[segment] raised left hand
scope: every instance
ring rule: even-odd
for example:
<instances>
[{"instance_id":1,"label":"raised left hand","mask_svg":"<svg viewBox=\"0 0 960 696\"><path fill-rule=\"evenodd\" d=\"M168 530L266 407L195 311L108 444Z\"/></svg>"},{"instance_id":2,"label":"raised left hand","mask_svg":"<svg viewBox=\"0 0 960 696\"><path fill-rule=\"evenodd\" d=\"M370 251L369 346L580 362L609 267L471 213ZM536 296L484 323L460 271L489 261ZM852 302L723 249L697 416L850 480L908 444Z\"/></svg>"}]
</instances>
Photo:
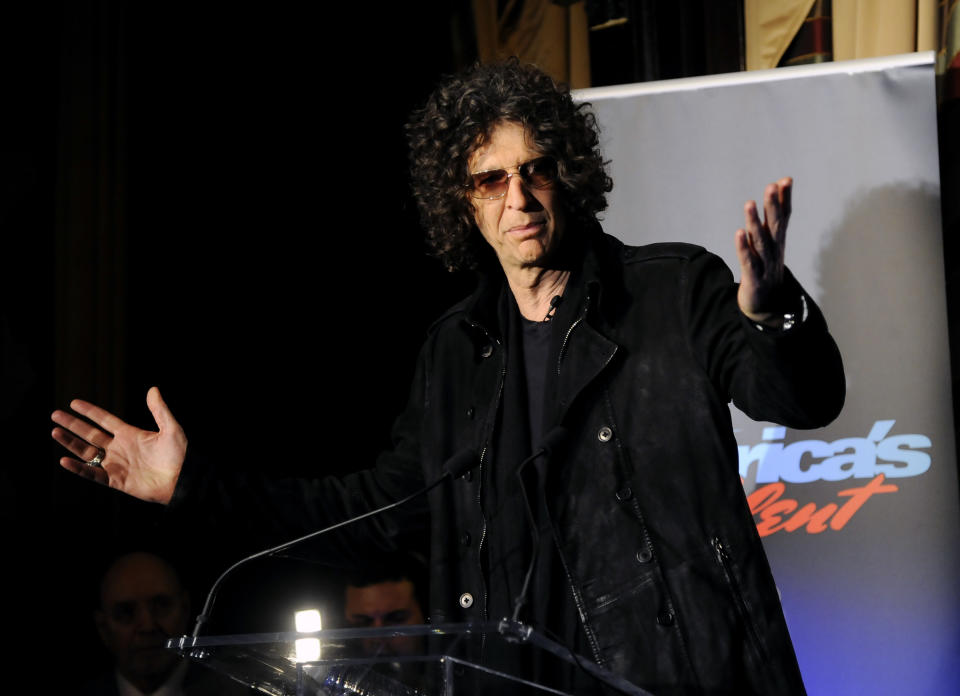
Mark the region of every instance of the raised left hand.
<instances>
[{"instance_id":1,"label":"raised left hand","mask_svg":"<svg viewBox=\"0 0 960 696\"><path fill-rule=\"evenodd\" d=\"M784 277L784 260L787 225L791 210L792 178L786 177L765 187L763 202L764 206L764 218L761 222L755 201L749 201L744 205L745 228L738 229L735 236L735 245L741 268L741 279L738 294L738 303L741 311L752 321L772 326L780 326L785 309L782 305L781 290Z\"/></svg>"}]
</instances>

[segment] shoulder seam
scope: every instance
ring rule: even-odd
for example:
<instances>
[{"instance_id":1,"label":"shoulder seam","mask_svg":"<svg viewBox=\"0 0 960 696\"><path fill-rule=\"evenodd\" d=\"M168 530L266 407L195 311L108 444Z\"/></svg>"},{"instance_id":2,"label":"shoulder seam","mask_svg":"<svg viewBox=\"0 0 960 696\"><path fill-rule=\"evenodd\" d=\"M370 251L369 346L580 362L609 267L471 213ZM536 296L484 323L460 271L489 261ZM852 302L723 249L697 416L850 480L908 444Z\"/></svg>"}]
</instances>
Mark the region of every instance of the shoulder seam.
<instances>
[{"instance_id":1,"label":"shoulder seam","mask_svg":"<svg viewBox=\"0 0 960 696\"><path fill-rule=\"evenodd\" d=\"M705 248L693 244L677 242L662 242L639 246L625 246L623 254L625 263L630 264L669 259L689 260L706 252Z\"/></svg>"},{"instance_id":2,"label":"shoulder seam","mask_svg":"<svg viewBox=\"0 0 960 696\"><path fill-rule=\"evenodd\" d=\"M428 336L438 330L440 325L455 315L465 313L465 309L469 298L465 298L465 299L448 308L428 326L427 332Z\"/></svg>"}]
</instances>

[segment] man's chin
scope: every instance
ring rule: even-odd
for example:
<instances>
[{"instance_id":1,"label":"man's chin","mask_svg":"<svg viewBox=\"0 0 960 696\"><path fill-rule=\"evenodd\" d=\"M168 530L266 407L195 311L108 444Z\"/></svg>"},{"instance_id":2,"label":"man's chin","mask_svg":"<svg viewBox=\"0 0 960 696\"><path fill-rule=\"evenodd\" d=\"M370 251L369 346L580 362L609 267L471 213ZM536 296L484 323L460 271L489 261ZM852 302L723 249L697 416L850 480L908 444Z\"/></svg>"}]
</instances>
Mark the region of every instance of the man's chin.
<instances>
[{"instance_id":1,"label":"man's chin","mask_svg":"<svg viewBox=\"0 0 960 696\"><path fill-rule=\"evenodd\" d=\"M538 245L537 246L523 249L517 255L519 261L518 265L522 268L543 268L549 259L542 246Z\"/></svg>"},{"instance_id":2,"label":"man's chin","mask_svg":"<svg viewBox=\"0 0 960 696\"><path fill-rule=\"evenodd\" d=\"M173 671L180 659L178 655L162 647L141 648L133 655L130 666L131 671L144 676L152 677L160 675L165 676Z\"/></svg>"},{"instance_id":3,"label":"man's chin","mask_svg":"<svg viewBox=\"0 0 960 696\"><path fill-rule=\"evenodd\" d=\"M546 254L547 245L542 237L532 237L521 242L517 247L518 256L525 259L538 259Z\"/></svg>"}]
</instances>

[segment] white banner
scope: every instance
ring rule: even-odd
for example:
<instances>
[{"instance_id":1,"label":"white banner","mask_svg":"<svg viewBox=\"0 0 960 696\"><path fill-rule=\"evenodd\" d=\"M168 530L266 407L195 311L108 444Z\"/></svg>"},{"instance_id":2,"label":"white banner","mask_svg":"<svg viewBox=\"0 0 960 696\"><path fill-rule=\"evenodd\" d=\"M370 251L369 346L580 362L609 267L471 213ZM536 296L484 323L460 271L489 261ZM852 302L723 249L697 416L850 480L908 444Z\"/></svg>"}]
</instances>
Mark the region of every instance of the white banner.
<instances>
[{"instance_id":1,"label":"white banner","mask_svg":"<svg viewBox=\"0 0 960 696\"><path fill-rule=\"evenodd\" d=\"M604 222L604 229L626 242L685 241L700 244L721 255L739 276L733 242L734 231L743 225L743 202L761 198L765 184L789 174L795 181L787 248L787 264L823 310L844 359L848 389L845 410L830 427L814 431L796 431L752 421L734 411L744 485L769 556L809 693L829 695L960 693L960 514L951 398L940 208L933 53L893 57L579 91L576 98L593 102L615 186Z\"/></svg>"}]
</instances>

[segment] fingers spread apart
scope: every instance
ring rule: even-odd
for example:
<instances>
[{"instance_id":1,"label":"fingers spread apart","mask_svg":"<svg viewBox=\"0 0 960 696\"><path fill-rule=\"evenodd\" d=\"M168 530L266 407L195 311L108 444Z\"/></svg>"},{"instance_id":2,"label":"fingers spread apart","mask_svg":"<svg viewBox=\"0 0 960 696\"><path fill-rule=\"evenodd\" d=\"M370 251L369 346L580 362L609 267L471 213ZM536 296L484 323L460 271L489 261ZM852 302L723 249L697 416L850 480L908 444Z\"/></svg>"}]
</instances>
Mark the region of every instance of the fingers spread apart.
<instances>
[{"instance_id":1,"label":"fingers spread apart","mask_svg":"<svg viewBox=\"0 0 960 696\"><path fill-rule=\"evenodd\" d=\"M61 428L54 428L52 435L53 439L75 456L84 462L88 462L94 459L101 451L106 449L106 447L98 444L92 444L85 439L78 437L68 430ZM109 444L106 441L104 445Z\"/></svg>"},{"instance_id":2,"label":"fingers spread apart","mask_svg":"<svg viewBox=\"0 0 960 696\"><path fill-rule=\"evenodd\" d=\"M101 430L84 420L64 411L56 410L51 417L52 421L74 436L96 447L101 447L106 448L112 439L111 435Z\"/></svg>"},{"instance_id":3,"label":"fingers spread apart","mask_svg":"<svg viewBox=\"0 0 960 696\"><path fill-rule=\"evenodd\" d=\"M104 430L112 433L116 433L118 429L125 425L124 421L111 413L91 403L78 399L74 399L70 404L70 408L99 426Z\"/></svg>"},{"instance_id":4,"label":"fingers spread apart","mask_svg":"<svg viewBox=\"0 0 960 696\"><path fill-rule=\"evenodd\" d=\"M112 440L112 436L84 420L64 411L56 410L50 418L59 426L52 430L51 437L77 459L63 456L60 460L61 466L71 472L101 484L108 485L109 477L102 465L106 457L106 451ZM75 401L70 405L80 413L86 402ZM95 465L90 464L100 455L100 461ZM92 407L98 411L103 410ZM76 408L78 404L82 408Z\"/></svg>"},{"instance_id":5,"label":"fingers spread apart","mask_svg":"<svg viewBox=\"0 0 960 696\"><path fill-rule=\"evenodd\" d=\"M775 268L781 263L786 240L787 223L789 219L791 206L792 179L786 177L774 183L770 183L765 189L763 199L764 219L761 220L756 202L748 201L744 207L745 227L743 233L738 231L738 247L743 242L750 251L750 265L756 270L771 265Z\"/></svg>"}]
</instances>

